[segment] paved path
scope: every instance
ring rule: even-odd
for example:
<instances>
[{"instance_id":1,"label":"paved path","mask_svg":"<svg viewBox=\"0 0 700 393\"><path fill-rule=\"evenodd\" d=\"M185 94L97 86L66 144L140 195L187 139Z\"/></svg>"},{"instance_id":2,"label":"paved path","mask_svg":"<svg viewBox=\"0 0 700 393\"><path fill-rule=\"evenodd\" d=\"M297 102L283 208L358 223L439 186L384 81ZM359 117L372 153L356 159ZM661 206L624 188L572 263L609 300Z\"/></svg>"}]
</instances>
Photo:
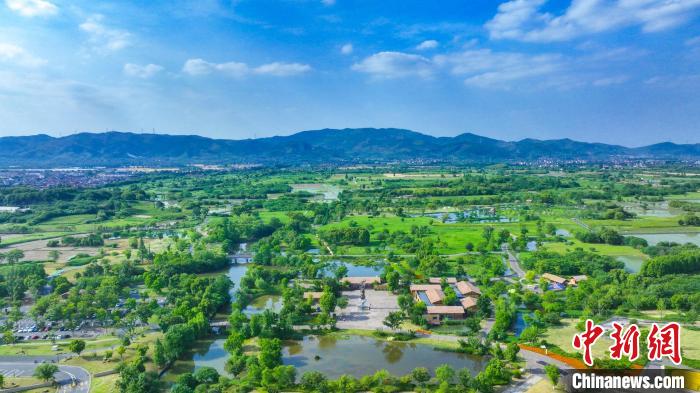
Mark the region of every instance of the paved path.
<instances>
[{"instance_id":1,"label":"paved path","mask_svg":"<svg viewBox=\"0 0 700 393\"><path fill-rule=\"evenodd\" d=\"M501 247L504 253L508 256L508 260L510 268L518 277L523 278L525 277L525 272L522 268L516 256L510 251L507 243L503 243Z\"/></svg>"},{"instance_id":2,"label":"paved path","mask_svg":"<svg viewBox=\"0 0 700 393\"><path fill-rule=\"evenodd\" d=\"M590 231L590 226L582 222L580 219L576 218L572 218L572 221L578 225L584 228L585 229Z\"/></svg>"},{"instance_id":3,"label":"paved path","mask_svg":"<svg viewBox=\"0 0 700 393\"><path fill-rule=\"evenodd\" d=\"M58 365L59 372L55 374L56 381L59 386L58 393L88 393L90 389L90 375L85 369L76 366ZM37 366L41 364L41 361L34 362L27 359L19 359L15 358L15 361L9 362L6 361L0 362L0 374L9 377L32 376Z\"/></svg>"},{"instance_id":4,"label":"paved path","mask_svg":"<svg viewBox=\"0 0 700 393\"><path fill-rule=\"evenodd\" d=\"M502 393L525 393L536 384L542 380L543 376L531 374L525 380L511 383Z\"/></svg>"}]
</instances>

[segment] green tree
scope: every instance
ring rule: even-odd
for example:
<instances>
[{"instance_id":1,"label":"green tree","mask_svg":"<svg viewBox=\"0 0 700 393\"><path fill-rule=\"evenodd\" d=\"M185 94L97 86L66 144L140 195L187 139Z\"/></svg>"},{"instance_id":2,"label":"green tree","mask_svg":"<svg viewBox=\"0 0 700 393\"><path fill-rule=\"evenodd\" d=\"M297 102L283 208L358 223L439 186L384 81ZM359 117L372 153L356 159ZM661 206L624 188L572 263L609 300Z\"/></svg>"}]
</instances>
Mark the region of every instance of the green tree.
<instances>
[{"instance_id":1,"label":"green tree","mask_svg":"<svg viewBox=\"0 0 700 393\"><path fill-rule=\"evenodd\" d=\"M271 369L277 366L282 364L282 359L281 342L278 338L270 339L266 339L262 338L259 343L260 349L258 357L259 362L262 367Z\"/></svg>"},{"instance_id":2,"label":"green tree","mask_svg":"<svg viewBox=\"0 0 700 393\"><path fill-rule=\"evenodd\" d=\"M403 312L398 311L394 311L396 312L391 312L387 315L383 321L383 324L388 327L392 330L395 331L399 329L404 318Z\"/></svg>"},{"instance_id":3,"label":"green tree","mask_svg":"<svg viewBox=\"0 0 700 393\"><path fill-rule=\"evenodd\" d=\"M430 380L430 374L427 368L423 367L418 367L414 369L413 369L411 373L411 375L413 379L418 385L423 386Z\"/></svg>"},{"instance_id":4,"label":"green tree","mask_svg":"<svg viewBox=\"0 0 700 393\"><path fill-rule=\"evenodd\" d=\"M328 314L332 313L335 309L337 304L337 299L330 287L326 286L320 299L319 300L319 304L321 309L323 313Z\"/></svg>"},{"instance_id":5,"label":"green tree","mask_svg":"<svg viewBox=\"0 0 700 393\"><path fill-rule=\"evenodd\" d=\"M161 368L167 364L167 355L164 347L160 339L157 339L154 348L154 354L153 358L154 362L157 366Z\"/></svg>"},{"instance_id":6,"label":"green tree","mask_svg":"<svg viewBox=\"0 0 700 393\"><path fill-rule=\"evenodd\" d=\"M465 392L466 391L471 387L472 378L471 371L467 368L463 368L458 371L458 375L457 375L459 382L459 384Z\"/></svg>"},{"instance_id":7,"label":"green tree","mask_svg":"<svg viewBox=\"0 0 700 393\"><path fill-rule=\"evenodd\" d=\"M58 367L54 364L48 363L43 363L37 366L33 374L35 377L47 382L54 379L54 375L59 371Z\"/></svg>"},{"instance_id":8,"label":"green tree","mask_svg":"<svg viewBox=\"0 0 700 393\"><path fill-rule=\"evenodd\" d=\"M559 371L557 367L551 364L547 364L549 365L545 365L544 370L546 374L555 387L558 383L560 375Z\"/></svg>"},{"instance_id":9,"label":"green tree","mask_svg":"<svg viewBox=\"0 0 700 393\"><path fill-rule=\"evenodd\" d=\"M86 344L84 340L76 339L77 340L72 340L69 344L69 350L79 356L82 353L86 346Z\"/></svg>"},{"instance_id":10,"label":"green tree","mask_svg":"<svg viewBox=\"0 0 700 393\"><path fill-rule=\"evenodd\" d=\"M15 264L25 256L23 251L19 249L12 249L5 254L6 261L10 264Z\"/></svg>"},{"instance_id":11,"label":"green tree","mask_svg":"<svg viewBox=\"0 0 700 393\"><path fill-rule=\"evenodd\" d=\"M447 383L450 384L454 378L455 374L455 370L448 364L444 364L437 367L435 371L437 379L443 383Z\"/></svg>"},{"instance_id":12,"label":"green tree","mask_svg":"<svg viewBox=\"0 0 700 393\"><path fill-rule=\"evenodd\" d=\"M124 361L123 360L123 357L126 351L126 347L125 347L122 345L120 345L120 346L116 348L116 351L119 356L120 356L120 360Z\"/></svg>"},{"instance_id":13,"label":"green tree","mask_svg":"<svg viewBox=\"0 0 700 393\"><path fill-rule=\"evenodd\" d=\"M118 369L119 371L119 378L116 384L120 393L156 393L160 392L161 386L157 373L151 372L146 372L144 365L145 360L141 357L138 357L130 362L121 364Z\"/></svg>"},{"instance_id":14,"label":"green tree","mask_svg":"<svg viewBox=\"0 0 700 393\"><path fill-rule=\"evenodd\" d=\"M196 381L200 384L208 384L206 385L214 384L218 382L220 377L219 373L214 368L210 367L201 367L195 371L193 375Z\"/></svg>"},{"instance_id":15,"label":"green tree","mask_svg":"<svg viewBox=\"0 0 700 393\"><path fill-rule=\"evenodd\" d=\"M317 371L309 371L304 373L301 377L300 382L300 386L304 392L324 392L328 391L328 383L326 378L321 372Z\"/></svg>"}]
</instances>

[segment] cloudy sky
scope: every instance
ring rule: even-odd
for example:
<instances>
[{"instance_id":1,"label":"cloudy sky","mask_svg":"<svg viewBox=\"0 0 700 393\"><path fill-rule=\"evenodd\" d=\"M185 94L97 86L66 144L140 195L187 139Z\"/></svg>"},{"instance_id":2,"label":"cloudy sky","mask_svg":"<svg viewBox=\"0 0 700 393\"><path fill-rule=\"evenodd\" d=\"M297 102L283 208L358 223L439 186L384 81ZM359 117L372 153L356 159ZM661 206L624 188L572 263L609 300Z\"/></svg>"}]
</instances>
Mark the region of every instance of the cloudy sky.
<instances>
[{"instance_id":1,"label":"cloudy sky","mask_svg":"<svg viewBox=\"0 0 700 393\"><path fill-rule=\"evenodd\" d=\"M700 0L451 0L429 1L399 0L151 0L147 1L41 0L0 0L0 135L50 134L65 135L78 131L118 130L201 135L234 139L287 134L306 129L357 127L398 127L444 136L470 132L511 141L524 138L569 138L634 146L666 140L700 143Z\"/></svg>"}]
</instances>

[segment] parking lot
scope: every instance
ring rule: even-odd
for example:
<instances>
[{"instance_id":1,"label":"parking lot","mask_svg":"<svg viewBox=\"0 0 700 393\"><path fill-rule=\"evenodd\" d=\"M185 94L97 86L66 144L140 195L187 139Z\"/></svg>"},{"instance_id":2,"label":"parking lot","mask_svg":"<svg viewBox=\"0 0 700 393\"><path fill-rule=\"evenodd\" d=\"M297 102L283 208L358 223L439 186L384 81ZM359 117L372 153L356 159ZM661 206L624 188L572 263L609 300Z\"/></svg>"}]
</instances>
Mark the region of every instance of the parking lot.
<instances>
[{"instance_id":1,"label":"parking lot","mask_svg":"<svg viewBox=\"0 0 700 393\"><path fill-rule=\"evenodd\" d=\"M347 307L337 312L337 327L344 329L384 329L383 321L390 312L399 310L397 302L397 296L388 291L365 290L365 294L367 300L366 305L370 308L360 309L361 299L361 290L343 292L343 296L347 297L349 301Z\"/></svg>"}]
</instances>

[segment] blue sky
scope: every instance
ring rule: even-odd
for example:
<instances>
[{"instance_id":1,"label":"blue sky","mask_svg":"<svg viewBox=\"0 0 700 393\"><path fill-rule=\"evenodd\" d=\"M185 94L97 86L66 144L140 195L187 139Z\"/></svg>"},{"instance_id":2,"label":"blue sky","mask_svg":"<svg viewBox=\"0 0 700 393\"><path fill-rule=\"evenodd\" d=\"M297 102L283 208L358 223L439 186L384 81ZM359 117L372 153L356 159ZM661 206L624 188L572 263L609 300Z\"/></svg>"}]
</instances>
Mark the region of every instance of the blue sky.
<instances>
[{"instance_id":1,"label":"blue sky","mask_svg":"<svg viewBox=\"0 0 700 393\"><path fill-rule=\"evenodd\" d=\"M235 139L287 134L306 129L358 127L398 127L444 136L470 132L510 141L530 137L543 139L568 138L636 146L666 140L684 143L700 143L700 0L463 0L459 1L327 0L157 0L125 1L0 0L0 135L50 134L65 135L78 131L119 130L201 135Z\"/></svg>"}]
</instances>

